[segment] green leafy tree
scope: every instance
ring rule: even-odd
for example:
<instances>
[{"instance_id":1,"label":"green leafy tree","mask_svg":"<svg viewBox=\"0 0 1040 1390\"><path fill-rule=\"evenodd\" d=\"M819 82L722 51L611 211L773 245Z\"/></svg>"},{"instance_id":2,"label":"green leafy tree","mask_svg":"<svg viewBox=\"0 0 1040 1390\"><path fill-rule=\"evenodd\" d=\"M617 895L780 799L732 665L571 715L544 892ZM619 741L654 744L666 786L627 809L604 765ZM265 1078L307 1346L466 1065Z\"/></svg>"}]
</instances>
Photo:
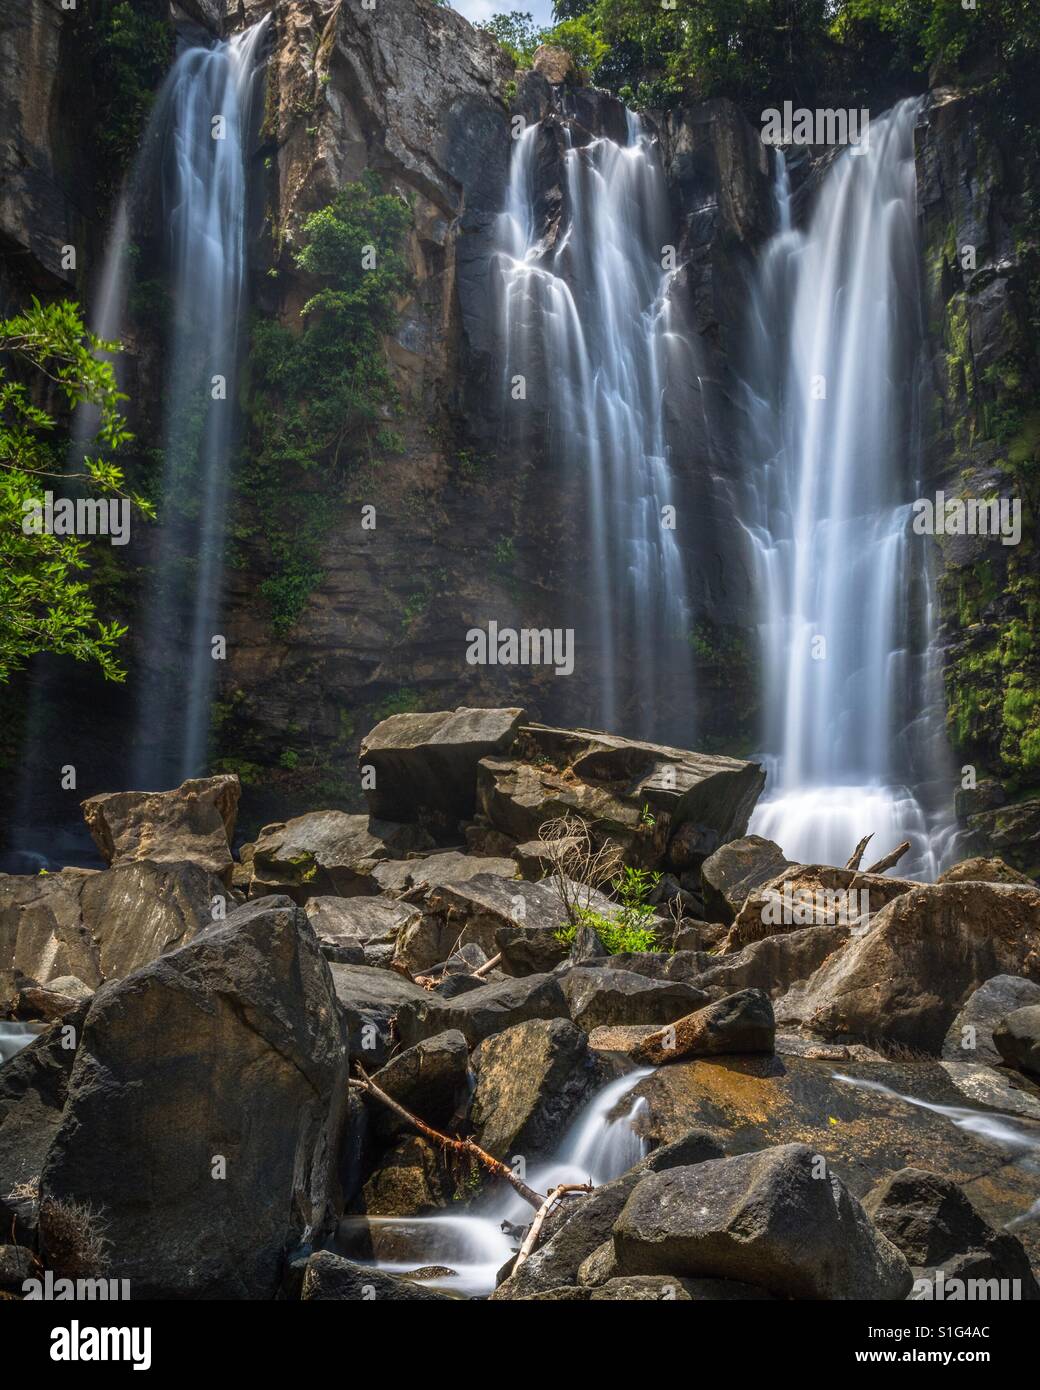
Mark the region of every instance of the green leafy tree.
<instances>
[{"instance_id":1,"label":"green leafy tree","mask_svg":"<svg viewBox=\"0 0 1040 1390\"><path fill-rule=\"evenodd\" d=\"M39 533L23 525L46 490L68 492L87 484L93 493L124 498L149 517L154 510L144 498L125 489L122 470L109 459L84 458L81 472L66 471L67 439L50 410L37 402L55 394L69 412L79 406L93 406L99 413L98 444L113 451L130 439L118 407L124 398L117 388L111 363L97 354L116 352L118 344L103 342L85 329L77 305L67 300L43 307L34 299L30 308L16 317L0 320L0 681L7 681L34 653L51 652L98 664L107 679L119 681L126 676L113 651L127 628L98 619L88 584L79 576L88 569L89 543L74 536Z\"/></svg>"},{"instance_id":2,"label":"green leafy tree","mask_svg":"<svg viewBox=\"0 0 1040 1390\"><path fill-rule=\"evenodd\" d=\"M529 67L537 49L543 41L542 31L536 28L532 14L528 12L512 11L493 15L490 19L476 26L491 33L508 52L518 67Z\"/></svg>"}]
</instances>

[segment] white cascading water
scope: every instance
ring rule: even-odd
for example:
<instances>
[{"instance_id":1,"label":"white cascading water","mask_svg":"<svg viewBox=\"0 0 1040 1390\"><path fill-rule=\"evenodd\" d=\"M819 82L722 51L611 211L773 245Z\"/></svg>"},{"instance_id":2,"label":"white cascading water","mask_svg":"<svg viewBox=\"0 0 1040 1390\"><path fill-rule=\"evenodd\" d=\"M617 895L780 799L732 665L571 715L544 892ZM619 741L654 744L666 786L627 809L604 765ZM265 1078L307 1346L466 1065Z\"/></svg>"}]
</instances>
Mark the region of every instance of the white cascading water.
<instances>
[{"instance_id":1,"label":"white cascading water","mask_svg":"<svg viewBox=\"0 0 1040 1390\"><path fill-rule=\"evenodd\" d=\"M32 1042L45 1027L44 1023L29 1023L0 1020L0 1067Z\"/></svg>"},{"instance_id":2,"label":"white cascading water","mask_svg":"<svg viewBox=\"0 0 1040 1390\"><path fill-rule=\"evenodd\" d=\"M920 102L908 99L870 126L868 150L841 153L825 176L806 230L792 228L785 160L777 155L777 233L764 249L752 291L748 401L751 500L747 514L761 600L765 755L771 779L750 829L775 841L795 860L843 864L862 835L873 831L877 856L906 839L913 845L899 872L932 878L942 862L952 795L929 645L930 595L921 544L910 532L910 504L918 494L918 412L921 333L913 132Z\"/></svg>"},{"instance_id":3,"label":"white cascading water","mask_svg":"<svg viewBox=\"0 0 1040 1390\"><path fill-rule=\"evenodd\" d=\"M628 144L601 138L577 146L565 124L563 226L553 246L546 246L537 226L535 177L541 125L529 125L513 146L506 206L497 234L500 279L499 332L503 346L502 399L506 421L522 418L511 395L514 376L531 377L542 363L549 398L547 450L552 461L583 489L585 509L578 528L587 545L591 572L574 585L587 604L602 669L599 709L585 709L583 718L630 735L656 736L654 714L664 683L677 702L692 710L692 660L686 640L690 625L683 561L675 530L662 525L662 507L677 505L665 438L662 398L668 375L668 353L687 351L685 340L670 326L669 274L662 270L662 247L669 241L666 191L656 149L635 115L628 113Z\"/></svg>"},{"instance_id":4,"label":"white cascading water","mask_svg":"<svg viewBox=\"0 0 1040 1390\"><path fill-rule=\"evenodd\" d=\"M164 173L162 192L169 270L168 288L173 317L167 360L164 478L159 505L160 532L145 629L146 687L140 704L135 783L144 789L172 785L203 770L208 736L214 665L211 641L217 632L224 565L225 527L246 263L247 196L244 147L262 68L262 48L270 16L227 42L186 48L179 56L160 93L144 144Z\"/></svg>"},{"instance_id":5,"label":"white cascading water","mask_svg":"<svg viewBox=\"0 0 1040 1390\"><path fill-rule=\"evenodd\" d=\"M455 1273L423 1282L433 1287L469 1297L480 1297L494 1290L497 1272L517 1248L517 1239L502 1230L503 1221L516 1226L530 1224L533 1209L507 1185L498 1183L494 1192L463 1213L407 1218L385 1217L350 1217L340 1224L341 1237L354 1258L392 1274L406 1274L424 1265L443 1265ZM573 1120L555 1155L527 1171L526 1182L537 1192L547 1192L560 1183L592 1183L597 1186L623 1174L644 1157L647 1147L632 1125L645 1102L639 1097L620 1115L613 1114L628 1093L652 1071L643 1069L627 1073L604 1087ZM360 1249L371 1243L376 1257L367 1260L358 1256L355 1242Z\"/></svg>"}]
</instances>

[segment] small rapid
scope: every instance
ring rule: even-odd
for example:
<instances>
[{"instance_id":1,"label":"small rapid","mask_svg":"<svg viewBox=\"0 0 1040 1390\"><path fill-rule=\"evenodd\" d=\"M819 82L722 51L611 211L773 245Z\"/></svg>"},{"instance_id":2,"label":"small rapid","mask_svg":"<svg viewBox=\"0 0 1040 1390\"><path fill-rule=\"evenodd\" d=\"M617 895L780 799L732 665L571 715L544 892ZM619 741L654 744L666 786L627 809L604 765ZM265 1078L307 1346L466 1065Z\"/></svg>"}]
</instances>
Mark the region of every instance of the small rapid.
<instances>
[{"instance_id":1,"label":"small rapid","mask_svg":"<svg viewBox=\"0 0 1040 1390\"><path fill-rule=\"evenodd\" d=\"M442 1267L454 1272L423 1279L424 1285L466 1297L482 1297L494 1290L497 1272L517 1249L517 1238L502 1227L529 1225L533 1209L504 1182L463 1212L416 1217L348 1217L339 1225L338 1244L353 1260L391 1274L406 1275L426 1266ZM624 1099L652 1070L641 1069L617 1078L598 1092L574 1118L554 1155L529 1169L524 1180L538 1192L547 1192L561 1183L590 1183L597 1187L621 1175L644 1157L648 1147L635 1131L634 1122L646 1102L638 1096L625 1108Z\"/></svg>"}]
</instances>

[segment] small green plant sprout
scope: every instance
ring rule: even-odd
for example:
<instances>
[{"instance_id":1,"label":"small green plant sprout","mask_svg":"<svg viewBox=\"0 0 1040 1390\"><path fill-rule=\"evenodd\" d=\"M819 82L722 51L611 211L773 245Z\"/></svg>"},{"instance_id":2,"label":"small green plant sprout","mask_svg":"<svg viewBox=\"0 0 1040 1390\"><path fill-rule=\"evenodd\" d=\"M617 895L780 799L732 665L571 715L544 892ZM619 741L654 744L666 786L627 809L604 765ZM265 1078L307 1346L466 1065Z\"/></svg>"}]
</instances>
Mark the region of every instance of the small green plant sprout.
<instances>
[{"instance_id":1,"label":"small green plant sprout","mask_svg":"<svg viewBox=\"0 0 1040 1390\"><path fill-rule=\"evenodd\" d=\"M651 811L648 804L644 803L640 816L640 824L648 828L653 829L656 825L656 817Z\"/></svg>"}]
</instances>

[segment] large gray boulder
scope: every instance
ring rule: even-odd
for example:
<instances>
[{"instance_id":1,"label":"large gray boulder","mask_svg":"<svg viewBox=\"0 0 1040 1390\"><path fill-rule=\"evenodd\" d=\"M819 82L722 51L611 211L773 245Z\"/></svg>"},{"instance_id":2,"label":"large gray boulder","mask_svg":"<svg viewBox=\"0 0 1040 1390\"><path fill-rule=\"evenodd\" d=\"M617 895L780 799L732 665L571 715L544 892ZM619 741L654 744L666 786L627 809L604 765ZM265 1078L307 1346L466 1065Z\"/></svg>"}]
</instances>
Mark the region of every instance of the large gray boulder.
<instances>
[{"instance_id":1,"label":"large gray boulder","mask_svg":"<svg viewBox=\"0 0 1040 1390\"><path fill-rule=\"evenodd\" d=\"M408 1000L398 1011L396 1022L399 1037L405 1047L446 1029L458 1029L463 1033L470 1047L511 1026L534 1018L566 1018L568 1014L567 1002L556 976L544 974L500 981L479 987L452 999L442 999L426 991L420 991L422 998Z\"/></svg>"},{"instance_id":2,"label":"large gray boulder","mask_svg":"<svg viewBox=\"0 0 1040 1390\"><path fill-rule=\"evenodd\" d=\"M423 888L432 891L444 885L463 882L478 876L491 875L508 879L514 879L518 870L515 861L509 858L464 853L457 850L449 850L406 860L391 860L380 863L373 869L372 878L382 892L398 895L407 893L413 902L422 895Z\"/></svg>"},{"instance_id":3,"label":"large gray boulder","mask_svg":"<svg viewBox=\"0 0 1040 1390\"><path fill-rule=\"evenodd\" d=\"M773 841L752 835L729 841L707 858L700 868L705 911L710 921L731 923L752 890L773 879L790 865L780 846Z\"/></svg>"},{"instance_id":4,"label":"large gray boulder","mask_svg":"<svg viewBox=\"0 0 1040 1390\"><path fill-rule=\"evenodd\" d=\"M351 1054L357 1056L365 1066L380 1067L388 1060L394 1041L394 1023L408 1007L422 1008L430 998L429 992L394 971L374 966L331 963L330 969L335 991L344 1017L347 1042ZM407 1042L417 1041L428 1033L418 1033Z\"/></svg>"},{"instance_id":5,"label":"large gray boulder","mask_svg":"<svg viewBox=\"0 0 1040 1390\"><path fill-rule=\"evenodd\" d=\"M700 968L695 975L689 976L690 982L712 995L722 995L747 988L761 989L774 998L786 992L795 983L806 979L849 938L848 929L840 926L809 926L750 942L737 953L720 957L698 951Z\"/></svg>"},{"instance_id":6,"label":"large gray boulder","mask_svg":"<svg viewBox=\"0 0 1040 1390\"><path fill-rule=\"evenodd\" d=\"M375 783L365 791L372 816L407 821L424 820L441 828L451 828L474 814L477 766L483 757L508 751L525 712L519 709L470 709L461 707L452 712L396 714L381 722L363 739L358 757L362 769L371 768Z\"/></svg>"},{"instance_id":7,"label":"large gray boulder","mask_svg":"<svg viewBox=\"0 0 1040 1390\"><path fill-rule=\"evenodd\" d=\"M301 904L313 896L328 895L351 896L376 893L380 890L370 875L379 862L433 847L430 837L417 826L377 821L365 815L351 815L341 811L319 811L263 827L253 849L249 897L256 898L270 894L285 894Z\"/></svg>"},{"instance_id":8,"label":"large gray boulder","mask_svg":"<svg viewBox=\"0 0 1040 1390\"><path fill-rule=\"evenodd\" d=\"M466 1087L469 1065L469 1052L465 1038L459 1030L452 1029L426 1039L398 1053L372 1077L373 1081L388 1095L411 1112L435 1127L443 1127L455 1113L460 1097ZM374 1127L378 1133L387 1136L410 1130L405 1122L380 1103L372 1105Z\"/></svg>"},{"instance_id":9,"label":"large gray boulder","mask_svg":"<svg viewBox=\"0 0 1040 1390\"><path fill-rule=\"evenodd\" d=\"M1003 1061L1014 1068L1035 1077L1040 1077L1040 1004L1032 1005L1015 1010L1000 1020L993 1029L993 1042Z\"/></svg>"},{"instance_id":10,"label":"large gray boulder","mask_svg":"<svg viewBox=\"0 0 1040 1390\"><path fill-rule=\"evenodd\" d=\"M986 981L968 997L948 1030L942 1046L942 1057L950 1061L987 1063L999 1065L1003 1059L993 1040L994 1026L1006 1015L1015 1010L1040 1003L1040 985L1021 976L1001 975Z\"/></svg>"},{"instance_id":11,"label":"large gray boulder","mask_svg":"<svg viewBox=\"0 0 1040 1390\"><path fill-rule=\"evenodd\" d=\"M282 897L245 906L180 949L99 990L89 1007L70 1077L63 1116L42 1170L40 1240L45 1259L48 1245L48 1199L87 1202L102 1210L109 1246L108 1274L129 1280L136 1298L273 1298L279 1287L284 1253L301 1240L318 1241L337 1219L340 1203L336 1173L347 1086L347 1055L330 971L304 913Z\"/></svg>"},{"instance_id":12,"label":"large gray boulder","mask_svg":"<svg viewBox=\"0 0 1040 1390\"><path fill-rule=\"evenodd\" d=\"M651 1174L638 1183L615 1224L613 1238L619 1274L665 1274L738 1280L787 1298L873 1301L905 1298L913 1281L907 1260L873 1225L863 1208L834 1174L820 1170L820 1161L807 1145L791 1144L759 1152Z\"/></svg>"},{"instance_id":13,"label":"large gray boulder","mask_svg":"<svg viewBox=\"0 0 1040 1390\"><path fill-rule=\"evenodd\" d=\"M909 1167L883 1178L865 1197L862 1205L877 1227L914 1267L950 1270L953 1262L972 1255L993 1265L992 1277L1021 1280L1021 1297L1030 1300L1040 1299L1040 1289L1031 1271L1029 1259L1019 1239L1005 1231L997 1232L975 1207L968 1196L954 1181L930 1171Z\"/></svg>"},{"instance_id":14,"label":"large gray boulder","mask_svg":"<svg viewBox=\"0 0 1040 1390\"><path fill-rule=\"evenodd\" d=\"M837 931L863 931L871 919L890 902L916 886L913 882L827 865L792 864L764 883L750 889L720 947L722 955L737 953L751 942L813 926L831 927Z\"/></svg>"},{"instance_id":15,"label":"large gray boulder","mask_svg":"<svg viewBox=\"0 0 1040 1390\"><path fill-rule=\"evenodd\" d=\"M191 940L199 931L213 924L214 914L227 904L227 890L219 877L194 863L160 864L142 861L126 863L101 872L73 869L41 876L0 876L0 998L17 992L17 976L26 976L42 985L60 977L74 977L91 989L120 976Z\"/></svg>"},{"instance_id":16,"label":"large gray boulder","mask_svg":"<svg viewBox=\"0 0 1040 1390\"><path fill-rule=\"evenodd\" d=\"M664 1024L673 1022L708 1002L708 995L682 981L655 980L633 972L605 967L576 967L559 976L572 1020L587 1033L598 1027L609 1025Z\"/></svg>"},{"instance_id":17,"label":"large gray boulder","mask_svg":"<svg viewBox=\"0 0 1040 1390\"><path fill-rule=\"evenodd\" d=\"M560 1018L531 1020L511 1026L481 1043L474 1056L477 1075L470 1116L478 1142L489 1152L506 1162L519 1153L529 1158L545 1154L555 1145L579 1108L589 1099L602 1075L601 1066L588 1047L586 1035L569 1020Z\"/></svg>"},{"instance_id":18,"label":"large gray boulder","mask_svg":"<svg viewBox=\"0 0 1040 1390\"><path fill-rule=\"evenodd\" d=\"M307 899L304 907L326 959L345 964L367 963L366 947L384 947L384 955L389 959L399 934L420 918L420 911L413 906L384 897L340 897L324 895Z\"/></svg>"},{"instance_id":19,"label":"large gray boulder","mask_svg":"<svg viewBox=\"0 0 1040 1390\"><path fill-rule=\"evenodd\" d=\"M127 792L100 794L80 803L88 828L106 863L113 866L143 860L159 863L191 862L220 877L230 886L232 867L231 843L236 821L240 790L238 775L224 775L188 780L175 789L163 792Z\"/></svg>"},{"instance_id":20,"label":"large gray boulder","mask_svg":"<svg viewBox=\"0 0 1040 1390\"><path fill-rule=\"evenodd\" d=\"M824 1037L882 1038L938 1053L954 1017L969 994L997 974L1016 974L1040 979L1040 890L1018 885L958 882L939 885L918 885L889 903L873 920L867 933L849 941L813 974L802 989L789 993L777 1017L799 1022Z\"/></svg>"},{"instance_id":21,"label":"large gray boulder","mask_svg":"<svg viewBox=\"0 0 1040 1390\"><path fill-rule=\"evenodd\" d=\"M568 814L577 815L593 826L598 837L614 840L625 850L628 861L659 865L669 852L669 841L682 833L684 849L679 869L694 868L723 843L744 834L751 813L765 782L759 765L585 730L568 730L533 724L521 727L511 758L487 757L479 764L478 807L490 824L520 843L537 839L544 821ZM645 816L648 809L654 819L651 826Z\"/></svg>"}]
</instances>

